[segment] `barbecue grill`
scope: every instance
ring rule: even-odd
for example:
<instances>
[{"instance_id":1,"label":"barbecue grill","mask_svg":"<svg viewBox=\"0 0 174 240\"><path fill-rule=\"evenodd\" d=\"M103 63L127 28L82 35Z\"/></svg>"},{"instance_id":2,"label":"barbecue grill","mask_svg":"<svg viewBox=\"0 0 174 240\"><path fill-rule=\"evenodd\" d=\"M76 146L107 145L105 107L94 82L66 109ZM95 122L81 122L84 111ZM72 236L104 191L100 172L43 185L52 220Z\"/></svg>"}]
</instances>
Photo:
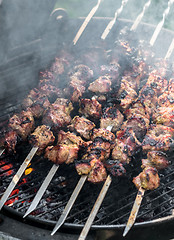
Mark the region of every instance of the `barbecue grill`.
<instances>
[{"instance_id":1,"label":"barbecue grill","mask_svg":"<svg viewBox=\"0 0 174 240\"><path fill-rule=\"evenodd\" d=\"M13 46L7 51L7 47L4 47L1 57L2 61L0 68L0 98L1 102L0 109L0 122L2 127L10 115L19 109L22 100L31 88L37 86L38 78L38 72L42 69L47 68L54 59L55 55L64 46L73 47L73 53L79 52L83 52L84 48L91 48L97 45L102 48L104 43L114 49L114 43L123 27L132 25L132 21L119 18L103 44L100 38L111 18L93 18L79 40L76 46L72 46L72 34L76 33L84 21L84 18L74 19L69 19L65 11L61 10L55 11L49 16L52 6L50 3L48 11L43 21L45 25L36 37L34 30L31 39L15 39L17 44ZM24 220L23 217L37 191L52 165L52 164L42 157L34 157L30 165L14 190L3 208L4 220L9 221L8 216L30 225L48 230L46 234L50 234L50 230L54 227L71 195L78 181L79 177L73 167L64 165L60 167L46 191L41 201L33 213ZM137 192L132 183L132 177L137 175L140 171L140 167L131 167L127 169L127 177L118 178L114 179L91 228L97 235L98 239L110 239L116 235L115 231L121 232L125 226L127 220ZM173 214L174 202L174 176L173 151L170 155L171 166L160 173L161 183L159 188L145 195L135 226L137 232L145 228L149 229L153 228L156 229L160 226L164 227L168 223L172 224L174 218ZM102 184L93 185L95 184L86 183L79 195L72 209L63 226L62 231L67 232L78 231L82 229L89 215L93 205L101 189ZM30 146L24 143L18 146L17 152L14 156L2 155L0 165L0 197L2 195L24 159L30 150ZM154 47L154 51L157 57L163 57L165 54L174 36L174 32L163 29L160 33L156 43ZM152 36L155 26L149 24L141 23L137 38L149 41L149 37ZM8 40L7 32L7 28L3 31ZM11 33L13 37L15 29ZM1 6L4 11L3 5L4 1ZM42 27L37 26L39 30ZM46 0L43 4L47 4ZM39 229L35 231L43 231Z\"/></svg>"}]
</instances>

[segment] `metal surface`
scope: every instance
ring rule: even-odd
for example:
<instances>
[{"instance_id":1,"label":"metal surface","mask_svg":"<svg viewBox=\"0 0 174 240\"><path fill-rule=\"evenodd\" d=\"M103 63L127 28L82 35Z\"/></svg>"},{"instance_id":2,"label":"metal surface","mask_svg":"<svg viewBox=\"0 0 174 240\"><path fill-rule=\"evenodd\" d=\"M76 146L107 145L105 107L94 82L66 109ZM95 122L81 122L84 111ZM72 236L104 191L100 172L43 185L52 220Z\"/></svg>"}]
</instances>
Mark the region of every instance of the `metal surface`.
<instances>
[{"instance_id":1,"label":"metal surface","mask_svg":"<svg viewBox=\"0 0 174 240\"><path fill-rule=\"evenodd\" d=\"M93 222L100 207L106 194L108 190L112 180L110 176L109 174L102 188L102 190L101 190L97 199L89 216L80 235L79 238L79 240L85 240L88 233Z\"/></svg>"},{"instance_id":2,"label":"metal surface","mask_svg":"<svg viewBox=\"0 0 174 240\"><path fill-rule=\"evenodd\" d=\"M7 200L13 190L20 179L22 175L32 159L38 149L38 147L33 147L30 152L27 156L26 158L17 172L13 178L10 184L3 195L0 201L0 211Z\"/></svg>"},{"instance_id":3,"label":"metal surface","mask_svg":"<svg viewBox=\"0 0 174 240\"><path fill-rule=\"evenodd\" d=\"M82 175L71 196L64 210L63 211L63 212L52 232L51 235L54 235L56 232L62 225L66 219L76 199L79 194L79 193L81 190L88 176L89 175Z\"/></svg>"},{"instance_id":4,"label":"metal surface","mask_svg":"<svg viewBox=\"0 0 174 240\"><path fill-rule=\"evenodd\" d=\"M140 207L145 191L144 189L140 187L140 189L138 191L133 207L131 211L130 216L127 223L126 227L124 231L123 236L127 236L126 235L133 225L135 221Z\"/></svg>"},{"instance_id":5,"label":"metal surface","mask_svg":"<svg viewBox=\"0 0 174 240\"><path fill-rule=\"evenodd\" d=\"M31 204L29 208L23 217L24 218L33 211L34 211L34 210L37 206L43 195L51 181L57 171L59 167L59 165L54 164L50 170L47 176L43 182L36 195Z\"/></svg>"}]
</instances>

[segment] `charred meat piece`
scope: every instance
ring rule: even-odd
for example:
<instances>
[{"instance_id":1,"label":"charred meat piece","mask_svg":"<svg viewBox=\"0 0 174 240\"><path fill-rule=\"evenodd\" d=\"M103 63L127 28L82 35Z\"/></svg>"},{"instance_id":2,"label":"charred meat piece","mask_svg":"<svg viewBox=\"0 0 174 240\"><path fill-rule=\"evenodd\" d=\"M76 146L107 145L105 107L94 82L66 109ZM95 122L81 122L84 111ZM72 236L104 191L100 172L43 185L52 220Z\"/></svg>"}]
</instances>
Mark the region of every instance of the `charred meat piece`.
<instances>
[{"instance_id":1,"label":"charred meat piece","mask_svg":"<svg viewBox=\"0 0 174 240\"><path fill-rule=\"evenodd\" d=\"M138 189L141 187L146 190L153 190L159 187L160 181L158 174L158 172L156 168L150 167L146 167L138 176L133 178L133 182Z\"/></svg>"},{"instance_id":2,"label":"charred meat piece","mask_svg":"<svg viewBox=\"0 0 174 240\"><path fill-rule=\"evenodd\" d=\"M169 161L167 159L167 155L165 153L158 151L151 151L147 153L147 159L142 159L142 168L148 167L149 166L154 167L158 170L164 169L164 168L168 167L169 163Z\"/></svg>"},{"instance_id":3,"label":"charred meat piece","mask_svg":"<svg viewBox=\"0 0 174 240\"><path fill-rule=\"evenodd\" d=\"M73 108L71 103L68 105L63 105L55 103L51 105L50 105L48 109L44 112L43 117L42 123L49 126L56 131L63 127L64 127L70 124L71 120L71 118L70 113Z\"/></svg>"},{"instance_id":4,"label":"charred meat piece","mask_svg":"<svg viewBox=\"0 0 174 240\"><path fill-rule=\"evenodd\" d=\"M165 92L161 95L159 96L158 101L158 106L161 107L169 107L173 105L174 103L174 92L167 91Z\"/></svg>"},{"instance_id":5,"label":"charred meat piece","mask_svg":"<svg viewBox=\"0 0 174 240\"><path fill-rule=\"evenodd\" d=\"M131 104L137 97L137 94L135 90L134 90L129 82L123 78L121 81L121 85L119 90L118 93L118 98L121 102L120 105L123 110L127 109Z\"/></svg>"},{"instance_id":6,"label":"charred meat piece","mask_svg":"<svg viewBox=\"0 0 174 240\"><path fill-rule=\"evenodd\" d=\"M169 81L168 86L168 90L170 93L174 93L174 78L171 78Z\"/></svg>"},{"instance_id":7,"label":"charred meat piece","mask_svg":"<svg viewBox=\"0 0 174 240\"><path fill-rule=\"evenodd\" d=\"M156 92L157 96L158 96L165 92L168 86L168 82L167 79L166 79L159 74L156 70L155 70L151 72L148 78L146 85L150 87Z\"/></svg>"},{"instance_id":8,"label":"charred meat piece","mask_svg":"<svg viewBox=\"0 0 174 240\"><path fill-rule=\"evenodd\" d=\"M45 157L56 164L60 164L64 163L68 164L72 163L76 158L77 160L79 148L76 144L68 144L70 145L63 144L59 144L55 146L48 146L45 151Z\"/></svg>"},{"instance_id":9,"label":"charred meat piece","mask_svg":"<svg viewBox=\"0 0 174 240\"><path fill-rule=\"evenodd\" d=\"M82 65L78 65L74 68L73 72L69 73L70 77L70 87L72 88L73 92L71 99L73 102L77 102L78 101L81 96L82 98L82 96L85 91L87 82L93 77L93 72L88 66L84 65L80 64Z\"/></svg>"},{"instance_id":10,"label":"charred meat piece","mask_svg":"<svg viewBox=\"0 0 174 240\"><path fill-rule=\"evenodd\" d=\"M22 112L18 114L14 114L9 120L9 124L8 126L12 129L17 132L17 134L23 139L21 140L26 140L27 137L31 132L34 128L34 119L31 111L27 110L28 111L22 111Z\"/></svg>"},{"instance_id":11,"label":"charred meat piece","mask_svg":"<svg viewBox=\"0 0 174 240\"><path fill-rule=\"evenodd\" d=\"M54 75L62 75L65 71L69 64L69 62L64 58L55 58L55 60L52 65L50 69L50 71L54 73Z\"/></svg>"},{"instance_id":12,"label":"charred meat piece","mask_svg":"<svg viewBox=\"0 0 174 240\"><path fill-rule=\"evenodd\" d=\"M123 123L121 127L122 131L123 130L127 128L131 128L134 132L136 137L140 140L142 140L144 137L149 126L149 119L145 118L143 118L145 117L139 114L133 114L132 116L128 118L128 120Z\"/></svg>"},{"instance_id":13,"label":"charred meat piece","mask_svg":"<svg viewBox=\"0 0 174 240\"><path fill-rule=\"evenodd\" d=\"M62 93L62 90L48 83L46 84L42 84L44 85L40 86L39 90L41 93L42 94L47 96L51 99L53 99L55 97L61 97Z\"/></svg>"},{"instance_id":14,"label":"charred meat piece","mask_svg":"<svg viewBox=\"0 0 174 240\"><path fill-rule=\"evenodd\" d=\"M18 141L18 135L16 131L10 129L6 130L4 128L1 132L0 146L5 148L5 150L9 153L13 153L17 152L15 150L16 145Z\"/></svg>"},{"instance_id":15,"label":"charred meat piece","mask_svg":"<svg viewBox=\"0 0 174 240\"><path fill-rule=\"evenodd\" d=\"M143 86L139 93L139 97L138 100L144 105L146 109L150 116L151 113L152 115L152 113L156 108L158 100L156 92L151 86L146 85L144 86Z\"/></svg>"},{"instance_id":16,"label":"charred meat piece","mask_svg":"<svg viewBox=\"0 0 174 240\"><path fill-rule=\"evenodd\" d=\"M83 115L88 118L88 117L94 119L99 119L101 115L102 111L102 105L95 99L81 99L80 102L80 106L79 113Z\"/></svg>"},{"instance_id":17,"label":"charred meat piece","mask_svg":"<svg viewBox=\"0 0 174 240\"><path fill-rule=\"evenodd\" d=\"M84 142L81 137L77 136L73 133L69 132L65 132L62 130L60 130L58 134L58 142L56 143L61 144L67 144L65 145L75 144L79 146L81 146L83 143Z\"/></svg>"},{"instance_id":18,"label":"charred meat piece","mask_svg":"<svg viewBox=\"0 0 174 240\"><path fill-rule=\"evenodd\" d=\"M115 142L115 146L112 152L112 158L118 160L122 163L129 163L129 160L130 162L132 156L134 155L140 150L141 144L135 135L134 131L130 128L126 128L126 129L118 131L117 134L117 138Z\"/></svg>"},{"instance_id":19,"label":"charred meat piece","mask_svg":"<svg viewBox=\"0 0 174 240\"><path fill-rule=\"evenodd\" d=\"M108 142L110 145L111 149L113 148L115 139L115 135L110 131L109 130L100 128L98 129L94 128L96 129L93 129L93 133L91 137L92 142L93 141L100 138L103 142Z\"/></svg>"},{"instance_id":20,"label":"charred meat piece","mask_svg":"<svg viewBox=\"0 0 174 240\"><path fill-rule=\"evenodd\" d=\"M158 124L162 124L166 126L168 126L174 128L174 105L170 105L172 106L164 107L160 107L157 109L155 110L157 111L152 114L152 119L154 123Z\"/></svg>"},{"instance_id":21,"label":"charred meat piece","mask_svg":"<svg viewBox=\"0 0 174 240\"><path fill-rule=\"evenodd\" d=\"M99 183L105 181L107 177L107 173L105 168L102 162L98 160L99 161L96 161L92 167L92 168L88 176L88 181L94 183Z\"/></svg>"},{"instance_id":22,"label":"charred meat piece","mask_svg":"<svg viewBox=\"0 0 174 240\"><path fill-rule=\"evenodd\" d=\"M47 146L53 144L53 143L55 139L55 138L52 132L49 127L45 125L40 125L42 126L38 126L32 134L28 137L29 139L29 143L33 146L38 146L39 148L37 152L38 155L40 155Z\"/></svg>"},{"instance_id":23,"label":"charred meat piece","mask_svg":"<svg viewBox=\"0 0 174 240\"><path fill-rule=\"evenodd\" d=\"M112 130L110 131L114 132L118 131L120 128L124 118L120 111L118 110L116 106L112 106L114 107L109 107L105 109L102 116L100 120L100 128L105 128L105 129L109 126L113 127L112 128Z\"/></svg>"},{"instance_id":24,"label":"charred meat piece","mask_svg":"<svg viewBox=\"0 0 174 240\"><path fill-rule=\"evenodd\" d=\"M111 84L112 84L110 76L106 75L104 76L100 76L98 79L91 83L90 84L88 88L88 90L97 94L101 94L108 93L110 90L111 92Z\"/></svg>"},{"instance_id":25,"label":"charred meat piece","mask_svg":"<svg viewBox=\"0 0 174 240\"><path fill-rule=\"evenodd\" d=\"M170 127L164 126L160 124L157 125L153 124L149 126L149 128L142 143L142 147L143 151L165 151L169 150L173 148L173 145L174 129Z\"/></svg>"},{"instance_id":26,"label":"charred meat piece","mask_svg":"<svg viewBox=\"0 0 174 240\"><path fill-rule=\"evenodd\" d=\"M104 164L104 165L109 172L114 176L122 176L126 174L126 171L122 163L117 160L113 160L109 159L105 161Z\"/></svg>"},{"instance_id":27,"label":"charred meat piece","mask_svg":"<svg viewBox=\"0 0 174 240\"><path fill-rule=\"evenodd\" d=\"M72 132L73 131L75 130L78 134L88 140L90 139L92 132L92 131L95 127L95 124L91 121L83 117L76 116L72 119L71 124L70 126L69 124L69 128Z\"/></svg>"},{"instance_id":28,"label":"charred meat piece","mask_svg":"<svg viewBox=\"0 0 174 240\"><path fill-rule=\"evenodd\" d=\"M110 81L111 79L112 83L119 85L118 81L119 81L120 66L118 62L119 61L113 61L108 65L101 65L100 70L100 75L104 76L105 75L111 76L110 77Z\"/></svg>"}]
</instances>

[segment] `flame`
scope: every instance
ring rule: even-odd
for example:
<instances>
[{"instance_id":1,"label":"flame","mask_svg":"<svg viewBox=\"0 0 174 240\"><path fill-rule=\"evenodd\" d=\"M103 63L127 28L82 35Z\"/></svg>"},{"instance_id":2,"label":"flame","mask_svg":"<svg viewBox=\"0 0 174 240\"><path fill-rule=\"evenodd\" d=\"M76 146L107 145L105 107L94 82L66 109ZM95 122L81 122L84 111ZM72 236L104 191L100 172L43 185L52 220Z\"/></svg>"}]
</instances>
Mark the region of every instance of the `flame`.
<instances>
[{"instance_id":1,"label":"flame","mask_svg":"<svg viewBox=\"0 0 174 240\"><path fill-rule=\"evenodd\" d=\"M12 164L6 164L3 160L2 162L1 160L1 163L2 165L5 164L7 165L2 166L1 169L2 170L7 172L3 173L5 174L2 174L8 176L13 174L13 170L11 170L7 171L5 170L7 170L12 168L14 166Z\"/></svg>"},{"instance_id":2,"label":"flame","mask_svg":"<svg viewBox=\"0 0 174 240\"><path fill-rule=\"evenodd\" d=\"M12 206L15 201L18 200L18 196L15 197L9 200L5 203L5 205ZM15 189L15 191L14 189L10 195L11 198L13 195L18 195L19 191L19 189Z\"/></svg>"},{"instance_id":3,"label":"flame","mask_svg":"<svg viewBox=\"0 0 174 240\"><path fill-rule=\"evenodd\" d=\"M25 171L25 175L28 175L35 169L31 168L27 168ZM32 164L30 163L28 166L30 166Z\"/></svg>"}]
</instances>

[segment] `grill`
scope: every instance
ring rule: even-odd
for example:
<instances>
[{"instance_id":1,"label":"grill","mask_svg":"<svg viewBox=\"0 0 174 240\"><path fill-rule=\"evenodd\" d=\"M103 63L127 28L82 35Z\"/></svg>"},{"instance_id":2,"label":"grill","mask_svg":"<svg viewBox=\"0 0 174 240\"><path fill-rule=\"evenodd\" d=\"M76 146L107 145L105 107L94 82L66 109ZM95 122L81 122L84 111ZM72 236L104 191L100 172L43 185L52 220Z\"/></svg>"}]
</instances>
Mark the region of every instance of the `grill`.
<instances>
[{"instance_id":1,"label":"grill","mask_svg":"<svg viewBox=\"0 0 174 240\"><path fill-rule=\"evenodd\" d=\"M20 103L30 88L37 85L39 70L49 66L49 63L55 58L55 53L64 45L71 45L72 39L71 35L78 30L84 20L83 18L68 21L66 14L63 12L64 16L63 20L56 21L56 13L54 13L47 26L47 32L40 39L32 41L21 47L16 48L11 51L6 62L0 66L2 92L0 109L1 113L0 117L1 127L6 121L7 117L20 108ZM132 178L141 171L136 162L141 156L137 155L133 161L132 165L128 167L126 177L118 178L114 178L112 183L99 211L92 225L92 229L122 229L125 225L130 213L137 191L132 183ZM68 166L62 165L59 169L53 179L36 209L25 221L34 224L39 224L44 227L51 229L54 227L69 199L77 183L79 178L73 166ZM137 227L155 225L167 222L173 219L174 197L174 174L173 151L168 155L171 162L170 167L160 172L161 185L158 189L146 193L135 224ZM34 157L30 165L9 198L3 210L5 214L10 214L14 216L18 216L21 220L52 165L53 164L42 157ZM81 229L84 225L87 219L103 184L94 185L86 182L64 224L64 228L75 229ZM17 154L13 156L2 154L0 165L0 197L11 181L13 177L30 150L30 146L24 143L17 148ZM74 52L83 50L85 43L89 41L88 47L94 47L96 43L103 44L100 39L103 30L109 22L110 18L93 18L84 32L80 40L74 48ZM174 35L172 31L166 30L162 30L154 47L157 57L164 56ZM106 39L106 44L113 48L114 42L122 28L126 25L131 26L133 22L123 19L118 19L116 24ZM151 36L154 30L154 26L148 24L142 23L141 28L138 33L141 40L145 33L147 37ZM6 85L18 77L19 81L6 92ZM18 89L19 96L16 100L16 89ZM163 38L167 39L164 46ZM163 46L162 51L158 52L161 46ZM95 33L92 37L90 32ZM31 45L33 52L30 51ZM30 174L26 173L31 170ZM62 32L62 25L64 29ZM60 45L58 48L58 41Z\"/></svg>"}]
</instances>

